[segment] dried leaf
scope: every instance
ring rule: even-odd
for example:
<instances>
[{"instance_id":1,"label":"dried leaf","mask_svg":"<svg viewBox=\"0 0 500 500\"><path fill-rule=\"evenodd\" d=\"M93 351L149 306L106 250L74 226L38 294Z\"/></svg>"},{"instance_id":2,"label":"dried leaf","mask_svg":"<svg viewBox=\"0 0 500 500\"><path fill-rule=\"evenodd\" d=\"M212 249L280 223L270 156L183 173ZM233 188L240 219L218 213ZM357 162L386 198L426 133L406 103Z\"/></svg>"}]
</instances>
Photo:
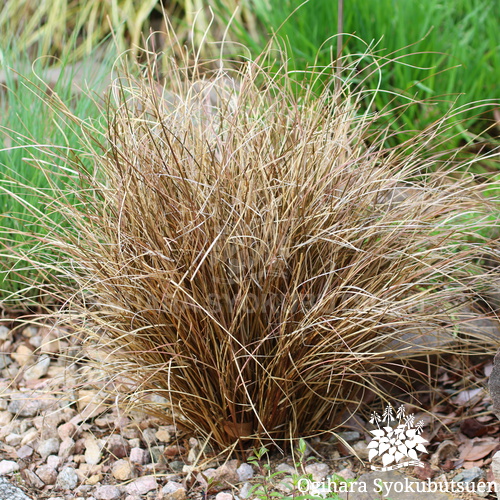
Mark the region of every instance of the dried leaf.
<instances>
[{"instance_id":1,"label":"dried leaf","mask_svg":"<svg viewBox=\"0 0 500 500\"><path fill-rule=\"evenodd\" d=\"M469 441L463 448L460 453L460 458L467 462L473 462L481 459L487 456L500 445L497 439L479 439L475 438L475 439Z\"/></svg>"},{"instance_id":2,"label":"dried leaf","mask_svg":"<svg viewBox=\"0 0 500 500\"><path fill-rule=\"evenodd\" d=\"M460 426L460 431L464 434L469 438L480 437L487 433L489 427L480 423L477 419L471 418L463 421Z\"/></svg>"},{"instance_id":3,"label":"dried leaf","mask_svg":"<svg viewBox=\"0 0 500 500\"><path fill-rule=\"evenodd\" d=\"M483 467L485 461L484 460L481 460L472 462L468 461L463 463L462 466L465 469L470 469L474 467Z\"/></svg>"},{"instance_id":4,"label":"dried leaf","mask_svg":"<svg viewBox=\"0 0 500 500\"><path fill-rule=\"evenodd\" d=\"M476 420L481 423L491 422L493 420L493 416L491 415L483 415L477 417Z\"/></svg>"},{"instance_id":5,"label":"dried leaf","mask_svg":"<svg viewBox=\"0 0 500 500\"><path fill-rule=\"evenodd\" d=\"M453 403L460 406L464 405L469 406L478 402L478 395L484 390L481 388L475 388L477 389L466 390L461 392L454 398L452 400Z\"/></svg>"}]
</instances>

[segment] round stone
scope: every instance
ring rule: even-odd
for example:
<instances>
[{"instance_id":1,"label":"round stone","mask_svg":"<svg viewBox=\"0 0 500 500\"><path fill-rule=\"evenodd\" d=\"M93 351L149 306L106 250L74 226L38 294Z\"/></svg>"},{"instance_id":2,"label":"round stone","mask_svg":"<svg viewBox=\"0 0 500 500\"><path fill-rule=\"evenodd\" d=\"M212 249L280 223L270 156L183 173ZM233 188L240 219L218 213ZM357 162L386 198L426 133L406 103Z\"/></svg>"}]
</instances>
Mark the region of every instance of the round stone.
<instances>
[{"instance_id":1,"label":"round stone","mask_svg":"<svg viewBox=\"0 0 500 500\"><path fill-rule=\"evenodd\" d=\"M77 486L78 482L78 476L74 468L70 467L64 467L58 475L57 478L57 485L66 490L72 490Z\"/></svg>"}]
</instances>

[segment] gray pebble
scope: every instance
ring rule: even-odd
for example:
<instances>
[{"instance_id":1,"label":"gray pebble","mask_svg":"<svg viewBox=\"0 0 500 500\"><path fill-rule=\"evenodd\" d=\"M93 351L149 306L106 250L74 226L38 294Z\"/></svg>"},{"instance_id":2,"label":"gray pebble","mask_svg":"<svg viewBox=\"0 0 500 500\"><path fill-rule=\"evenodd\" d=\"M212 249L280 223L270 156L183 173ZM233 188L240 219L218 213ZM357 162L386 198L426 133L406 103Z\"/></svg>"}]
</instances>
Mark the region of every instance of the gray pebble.
<instances>
[{"instance_id":1,"label":"gray pebble","mask_svg":"<svg viewBox=\"0 0 500 500\"><path fill-rule=\"evenodd\" d=\"M186 497L186 491L183 485L177 482L173 481L168 481L165 486L163 486L162 490L162 494L164 499L173 499L180 500Z\"/></svg>"},{"instance_id":2,"label":"gray pebble","mask_svg":"<svg viewBox=\"0 0 500 500\"><path fill-rule=\"evenodd\" d=\"M74 468L70 467L64 467L58 475L57 480L57 485L64 489L69 490L73 489L77 486L78 482L78 476Z\"/></svg>"},{"instance_id":3,"label":"gray pebble","mask_svg":"<svg viewBox=\"0 0 500 500\"><path fill-rule=\"evenodd\" d=\"M26 445L24 445L19 448L16 452L17 456L21 459L24 460L28 458L33 454L33 450L30 446Z\"/></svg>"},{"instance_id":4,"label":"gray pebble","mask_svg":"<svg viewBox=\"0 0 500 500\"><path fill-rule=\"evenodd\" d=\"M5 326L6 325L1 325L0 328L0 341L5 341L9 339L10 335L10 329Z\"/></svg>"},{"instance_id":5,"label":"gray pebble","mask_svg":"<svg viewBox=\"0 0 500 500\"><path fill-rule=\"evenodd\" d=\"M66 458L74 454L75 450L75 441L71 438L68 437L63 440L60 444L58 455L63 458Z\"/></svg>"},{"instance_id":6,"label":"gray pebble","mask_svg":"<svg viewBox=\"0 0 500 500\"><path fill-rule=\"evenodd\" d=\"M147 464L149 461L150 456L148 451L138 447L134 447L130 450L130 454L129 458L131 462L143 465Z\"/></svg>"},{"instance_id":7,"label":"gray pebble","mask_svg":"<svg viewBox=\"0 0 500 500\"><path fill-rule=\"evenodd\" d=\"M54 437L44 440L39 443L37 447L37 451L42 458L44 459L51 455L57 455L59 452L60 443L59 439Z\"/></svg>"},{"instance_id":8,"label":"gray pebble","mask_svg":"<svg viewBox=\"0 0 500 500\"><path fill-rule=\"evenodd\" d=\"M253 469L251 465L247 463L242 463L237 469L236 471L238 475L239 482L243 482L247 481L253 477L254 473Z\"/></svg>"},{"instance_id":9,"label":"gray pebble","mask_svg":"<svg viewBox=\"0 0 500 500\"><path fill-rule=\"evenodd\" d=\"M160 446L153 446L150 448L151 460L154 463L165 463L165 458L163 455L165 448L166 447L162 445Z\"/></svg>"},{"instance_id":10,"label":"gray pebble","mask_svg":"<svg viewBox=\"0 0 500 500\"><path fill-rule=\"evenodd\" d=\"M172 461L168 463L170 467L174 472L183 472L184 462L180 461Z\"/></svg>"},{"instance_id":11,"label":"gray pebble","mask_svg":"<svg viewBox=\"0 0 500 500\"><path fill-rule=\"evenodd\" d=\"M145 444L149 445L156 444L157 442L156 436L156 432L154 429L150 428L146 428L143 432L142 434L142 438Z\"/></svg>"},{"instance_id":12,"label":"gray pebble","mask_svg":"<svg viewBox=\"0 0 500 500\"><path fill-rule=\"evenodd\" d=\"M327 464L321 463L312 463L305 466L305 472L312 475L314 481L321 481L327 476L329 472L329 468Z\"/></svg>"},{"instance_id":13,"label":"gray pebble","mask_svg":"<svg viewBox=\"0 0 500 500\"><path fill-rule=\"evenodd\" d=\"M120 490L116 486L110 485L105 485L103 486L99 486L96 490L94 494L97 500L115 500L120 498L121 494Z\"/></svg>"},{"instance_id":14,"label":"gray pebble","mask_svg":"<svg viewBox=\"0 0 500 500\"><path fill-rule=\"evenodd\" d=\"M16 447L21 443L22 437L21 435L15 433L11 433L5 437L5 443L9 445L10 446L12 446Z\"/></svg>"},{"instance_id":15,"label":"gray pebble","mask_svg":"<svg viewBox=\"0 0 500 500\"><path fill-rule=\"evenodd\" d=\"M276 472L283 472L287 474L295 474L297 473L295 468L285 463L281 463L283 464L279 464L276 468Z\"/></svg>"},{"instance_id":16,"label":"gray pebble","mask_svg":"<svg viewBox=\"0 0 500 500\"><path fill-rule=\"evenodd\" d=\"M12 360L9 355L4 354L0 354L0 370L4 370L3 369L8 367L12 362Z\"/></svg>"},{"instance_id":17,"label":"gray pebble","mask_svg":"<svg viewBox=\"0 0 500 500\"><path fill-rule=\"evenodd\" d=\"M38 414L45 407L44 402L40 399L36 399L32 396L34 395L17 393L12 395L10 404L8 406L8 411L12 414L22 417L32 417Z\"/></svg>"},{"instance_id":18,"label":"gray pebble","mask_svg":"<svg viewBox=\"0 0 500 500\"><path fill-rule=\"evenodd\" d=\"M29 380L34 380L39 379L46 375L50 366L51 361L50 357L46 354L42 354L37 361L37 362L25 370L24 375L24 379L28 381Z\"/></svg>"},{"instance_id":19,"label":"gray pebble","mask_svg":"<svg viewBox=\"0 0 500 500\"><path fill-rule=\"evenodd\" d=\"M483 477L485 473L478 467L473 467L469 469L465 469L457 474L452 480L456 482L472 482Z\"/></svg>"},{"instance_id":20,"label":"gray pebble","mask_svg":"<svg viewBox=\"0 0 500 500\"><path fill-rule=\"evenodd\" d=\"M349 443L355 442L359 440L361 436L359 432L355 431L348 431L344 432L339 432L337 436L341 438L345 441Z\"/></svg>"},{"instance_id":21,"label":"gray pebble","mask_svg":"<svg viewBox=\"0 0 500 500\"><path fill-rule=\"evenodd\" d=\"M248 482L245 482L241 488L239 493L239 497L243 499L245 499L249 498L252 490L252 484Z\"/></svg>"},{"instance_id":22,"label":"gray pebble","mask_svg":"<svg viewBox=\"0 0 500 500\"><path fill-rule=\"evenodd\" d=\"M31 498L26 495L21 489L13 485L3 477L0 477L0 499L4 500L31 500Z\"/></svg>"}]
</instances>

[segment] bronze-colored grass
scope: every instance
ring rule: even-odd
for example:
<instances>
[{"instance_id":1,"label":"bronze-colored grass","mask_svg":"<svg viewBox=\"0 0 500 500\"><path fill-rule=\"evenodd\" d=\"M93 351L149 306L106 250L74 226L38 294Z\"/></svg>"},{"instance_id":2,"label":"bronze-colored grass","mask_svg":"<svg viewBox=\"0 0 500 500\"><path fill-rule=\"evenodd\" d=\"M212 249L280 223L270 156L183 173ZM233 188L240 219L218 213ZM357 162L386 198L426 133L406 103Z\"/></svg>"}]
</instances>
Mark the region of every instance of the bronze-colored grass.
<instances>
[{"instance_id":1,"label":"bronze-colored grass","mask_svg":"<svg viewBox=\"0 0 500 500\"><path fill-rule=\"evenodd\" d=\"M383 148L385 132L371 133L374 117L360 113L358 103L371 95L327 84L320 97L298 87L285 65L275 74L268 70L266 54L233 70L222 59L218 70L201 75L200 65L190 68L165 57L169 68L164 87L154 77L155 59L150 62L139 79L124 74L111 88L107 113L108 133L103 137L82 120L82 148L71 162L88 187L77 194L81 203L66 205L63 198L53 203L71 224L72 230L57 228L43 241L61 248L69 258L59 266L61 275L71 278L80 288L65 309L86 343L90 357L97 348L101 367L108 372L108 387L119 388L126 405L152 411L222 448L251 437L276 441L332 430L341 423L345 409L370 398L371 391L385 399L387 383L403 387L419 374L413 358L424 360L424 377L432 355L450 352L493 352L492 341L480 332L463 333L464 310L472 321L480 315L475 304L477 292L487 286L488 276L481 270L478 260L489 252L488 243L470 235L483 225L490 208L466 173L457 180L447 174L465 169L452 156L432 149L446 125L446 119L394 149ZM83 168L81 159L93 161L92 173ZM164 397L163 403L151 402L151 395Z\"/></svg>"}]
</instances>

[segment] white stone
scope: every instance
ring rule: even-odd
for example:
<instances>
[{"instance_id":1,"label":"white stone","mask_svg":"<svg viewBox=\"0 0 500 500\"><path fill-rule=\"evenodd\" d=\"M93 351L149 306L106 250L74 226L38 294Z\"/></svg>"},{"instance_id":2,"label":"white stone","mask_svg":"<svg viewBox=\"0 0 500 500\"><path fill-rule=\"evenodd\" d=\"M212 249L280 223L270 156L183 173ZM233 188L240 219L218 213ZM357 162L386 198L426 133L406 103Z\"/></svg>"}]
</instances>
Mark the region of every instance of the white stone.
<instances>
[{"instance_id":1,"label":"white stone","mask_svg":"<svg viewBox=\"0 0 500 500\"><path fill-rule=\"evenodd\" d=\"M61 458L58 456L54 455L50 455L49 457L48 455L46 462L48 466L54 469L58 469L61 464Z\"/></svg>"},{"instance_id":2,"label":"white stone","mask_svg":"<svg viewBox=\"0 0 500 500\"><path fill-rule=\"evenodd\" d=\"M348 468L344 468L335 474L345 480L351 479L355 479L357 476L352 470Z\"/></svg>"},{"instance_id":3,"label":"white stone","mask_svg":"<svg viewBox=\"0 0 500 500\"><path fill-rule=\"evenodd\" d=\"M157 488L158 484L156 478L152 476L145 476L137 479L125 486L125 490L127 494L132 495L144 495L150 491Z\"/></svg>"},{"instance_id":4,"label":"white stone","mask_svg":"<svg viewBox=\"0 0 500 500\"><path fill-rule=\"evenodd\" d=\"M191 448L188 453L187 460L188 463L195 463L198 456L198 450L195 448Z\"/></svg>"},{"instance_id":5,"label":"white stone","mask_svg":"<svg viewBox=\"0 0 500 500\"><path fill-rule=\"evenodd\" d=\"M16 449L16 454L20 459L25 460L29 458L33 454L33 450L30 446L26 445L24 445Z\"/></svg>"},{"instance_id":6,"label":"white stone","mask_svg":"<svg viewBox=\"0 0 500 500\"><path fill-rule=\"evenodd\" d=\"M28 341L30 345L37 349L41 346L42 342L42 338L40 335L36 335L32 337L28 340Z\"/></svg>"},{"instance_id":7,"label":"white stone","mask_svg":"<svg viewBox=\"0 0 500 500\"><path fill-rule=\"evenodd\" d=\"M285 477L275 484L275 488L279 491L283 493L289 493L293 490L292 478L288 477Z\"/></svg>"},{"instance_id":8,"label":"white stone","mask_svg":"<svg viewBox=\"0 0 500 500\"><path fill-rule=\"evenodd\" d=\"M233 495L229 493L225 492L220 492L216 495L215 500L233 500Z\"/></svg>"},{"instance_id":9,"label":"white stone","mask_svg":"<svg viewBox=\"0 0 500 500\"><path fill-rule=\"evenodd\" d=\"M323 463L312 463L305 466L305 472L312 475L314 481L321 481L327 476L329 472L329 466Z\"/></svg>"},{"instance_id":10,"label":"white stone","mask_svg":"<svg viewBox=\"0 0 500 500\"><path fill-rule=\"evenodd\" d=\"M215 480L216 473L216 469L214 468L207 468L209 469L205 469L201 474L201 472L197 474L196 478L203 488L208 488L209 483L208 482L210 479Z\"/></svg>"},{"instance_id":11,"label":"white stone","mask_svg":"<svg viewBox=\"0 0 500 500\"><path fill-rule=\"evenodd\" d=\"M145 443L149 445L154 445L156 442L156 431L151 428L147 428L143 430L142 434L142 438Z\"/></svg>"},{"instance_id":12,"label":"white stone","mask_svg":"<svg viewBox=\"0 0 500 500\"><path fill-rule=\"evenodd\" d=\"M41 341L40 352L45 353L52 354L60 352L62 343L59 338L58 332L52 329L48 329L44 328L44 329L40 331Z\"/></svg>"},{"instance_id":13,"label":"white stone","mask_svg":"<svg viewBox=\"0 0 500 500\"><path fill-rule=\"evenodd\" d=\"M42 354L39 358L35 364L26 369L24 373L24 379L28 381L29 380L34 380L39 379L46 375L51 362L50 357L46 354Z\"/></svg>"},{"instance_id":14,"label":"white stone","mask_svg":"<svg viewBox=\"0 0 500 500\"><path fill-rule=\"evenodd\" d=\"M239 497L242 499L246 499L249 498L250 495L252 490L252 484L248 482L245 482L241 488L239 493Z\"/></svg>"},{"instance_id":15,"label":"white stone","mask_svg":"<svg viewBox=\"0 0 500 500\"><path fill-rule=\"evenodd\" d=\"M237 469L236 471L238 475L239 481L240 482L244 482L252 478L254 474L254 473L253 469L251 465L247 463L242 463Z\"/></svg>"},{"instance_id":16,"label":"white stone","mask_svg":"<svg viewBox=\"0 0 500 500\"><path fill-rule=\"evenodd\" d=\"M141 446L141 442L140 438L129 438L128 441L130 445L131 448L140 448ZM124 433L125 435L125 430Z\"/></svg>"},{"instance_id":17,"label":"white stone","mask_svg":"<svg viewBox=\"0 0 500 500\"><path fill-rule=\"evenodd\" d=\"M17 447L21 442L22 438L22 436L13 432L5 437L5 443L11 446Z\"/></svg>"},{"instance_id":18,"label":"white stone","mask_svg":"<svg viewBox=\"0 0 500 500\"><path fill-rule=\"evenodd\" d=\"M500 451L497 451L493 456L491 465L495 483L498 485L500 484ZM497 492L497 498L500 500L500 487Z\"/></svg>"},{"instance_id":19,"label":"white stone","mask_svg":"<svg viewBox=\"0 0 500 500\"><path fill-rule=\"evenodd\" d=\"M19 470L19 466L16 462L8 460L1 460L0 463L0 476L10 474Z\"/></svg>"},{"instance_id":20,"label":"white stone","mask_svg":"<svg viewBox=\"0 0 500 500\"><path fill-rule=\"evenodd\" d=\"M279 464L276 468L276 472L283 472L287 474L291 474L292 475L297 473L296 469L293 467L285 463L281 463L283 464Z\"/></svg>"},{"instance_id":21,"label":"white stone","mask_svg":"<svg viewBox=\"0 0 500 500\"><path fill-rule=\"evenodd\" d=\"M99 444L95 438L91 437L85 439L84 445L85 447L85 460L87 464L95 465L99 463L102 457L101 448Z\"/></svg>"},{"instance_id":22,"label":"white stone","mask_svg":"<svg viewBox=\"0 0 500 500\"><path fill-rule=\"evenodd\" d=\"M10 329L3 325L1 325L0 328L0 341L7 341L10 335Z\"/></svg>"},{"instance_id":23,"label":"white stone","mask_svg":"<svg viewBox=\"0 0 500 500\"><path fill-rule=\"evenodd\" d=\"M135 447L130 450L130 461L137 464L144 465L148 463L149 461L149 453L148 451L138 447Z\"/></svg>"}]
</instances>

